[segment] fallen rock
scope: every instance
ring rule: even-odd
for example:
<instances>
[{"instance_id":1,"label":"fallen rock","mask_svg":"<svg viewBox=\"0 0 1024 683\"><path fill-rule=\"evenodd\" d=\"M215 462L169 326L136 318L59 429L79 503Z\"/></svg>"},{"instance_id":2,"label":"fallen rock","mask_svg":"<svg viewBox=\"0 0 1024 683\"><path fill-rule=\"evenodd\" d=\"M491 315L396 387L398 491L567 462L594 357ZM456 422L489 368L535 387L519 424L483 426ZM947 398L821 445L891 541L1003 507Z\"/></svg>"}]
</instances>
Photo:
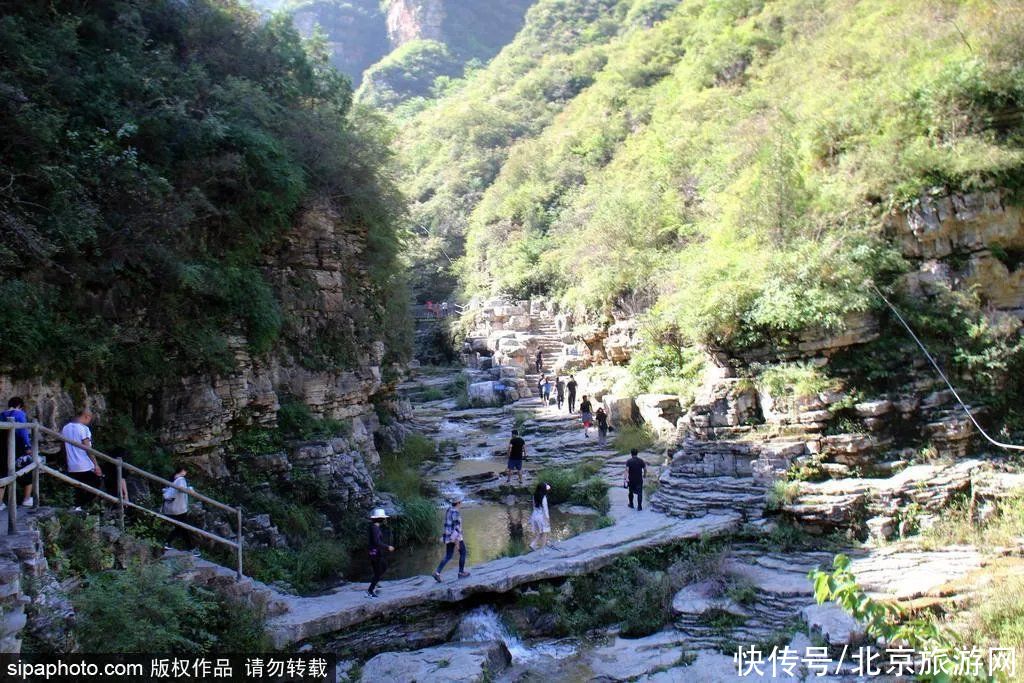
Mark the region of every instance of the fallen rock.
<instances>
[{"instance_id":1,"label":"fallen rock","mask_svg":"<svg viewBox=\"0 0 1024 683\"><path fill-rule=\"evenodd\" d=\"M389 652L375 656L364 665L360 680L369 683L379 683L383 681L401 681L405 683L445 683L482 682L491 680L493 675L505 669L511 661L511 654L502 642L446 645L409 652Z\"/></svg>"},{"instance_id":2,"label":"fallen rock","mask_svg":"<svg viewBox=\"0 0 1024 683\"><path fill-rule=\"evenodd\" d=\"M843 609L834 603L830 602L825 604L807 606L801 612L801 616L811 631L820 633L821 637L832 646L855 645L861 642L866 636L865 628Z\"/></svg>"}]
</instances>

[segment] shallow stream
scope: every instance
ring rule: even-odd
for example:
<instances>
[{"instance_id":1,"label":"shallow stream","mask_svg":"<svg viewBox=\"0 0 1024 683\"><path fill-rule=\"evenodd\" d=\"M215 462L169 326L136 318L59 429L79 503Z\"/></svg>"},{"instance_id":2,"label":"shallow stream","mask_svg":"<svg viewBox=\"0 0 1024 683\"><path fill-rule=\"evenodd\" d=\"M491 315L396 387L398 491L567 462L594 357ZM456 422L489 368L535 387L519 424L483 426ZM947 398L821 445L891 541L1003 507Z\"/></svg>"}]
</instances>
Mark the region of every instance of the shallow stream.
<instances>
[{"instance_id":1,"label":"shallow stream","mask_svg":"<svg viewBox=\"0 0 1024 683\"><path fill-rule=\"evenodd\" d=\"M519 555L529 551L529 543L532 538L529 524L530 504L505 505L500 503L482 502L462 505L463 531L468 552L467 569L471 571L473 565L508 555ZM389 567L384 579L397 579L431 574L445 552L439 537L437 544L400 546L389 556ZM551 542L563 540L596 527L597 515L567 513L553 506L551 513ZM365 581L370 575L369 559L365 552L359 552L352 559L347 578L354 581ZM445 571L457 570L458 556L457 552ZM442 524L446 508L439 507L437 513Z\"/></svg>"}]
</instances>

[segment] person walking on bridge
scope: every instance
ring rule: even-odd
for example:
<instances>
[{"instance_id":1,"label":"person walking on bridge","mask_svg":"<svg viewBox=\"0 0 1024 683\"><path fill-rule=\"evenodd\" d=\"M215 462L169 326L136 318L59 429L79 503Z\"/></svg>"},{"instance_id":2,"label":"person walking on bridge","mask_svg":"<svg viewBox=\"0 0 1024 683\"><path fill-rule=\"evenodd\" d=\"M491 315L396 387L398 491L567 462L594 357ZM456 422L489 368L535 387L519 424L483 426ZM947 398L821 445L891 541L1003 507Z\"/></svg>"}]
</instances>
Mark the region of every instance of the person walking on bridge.
<instances>
[{"instance_id":1,"label":"person walking on bridge","mask_svg":"<svg viewBox=\"0 0 1024 683\"><path fill-rule=\"evenodd\" d=\"M471 575L465 570L467 551L463 536L461 515L460 511L461 497L453 496L446 514L442 539L446 549L445 554L432 576L438 583L442 582L441 573L448 562L452 559L457 543L459 552L459 567L458 578L465 578Z\"/></svg>"},{"instance_id":2,"label":"person walking on bridge","mask_svg":"<svg viewBox=\"0 0 1024 683\"><path fill-rule=\"evenodd\" d=\"M382 525L387 522L388 516L382 508L375 508L371 514L368 530L368 549L373 573L371 582L367 591L367 597L372 598L380 597L376 589L388 566L386 552L394 552L394 547L390 544Z\"/></svg>"},{"instance_id":3,"label":"person walking on bridge","mask_svg":"<svg viewBox=\"0 0 1024 683\"><path fill-rule=\"evenodd\" d=\"M533 510L530 521L534 536L530 544L531 549L535 550L546 547L550 530L550 516L548 506L548 493L552 488L547 482L538 482L533 495Z\"/></svg>"},{"instance_id":4,"label":"person walking on bridge","mask_svg":"<svg viewBox=\"0 0 1024 683\"><path fill-rule=\"evenodd\" d=\"M633 508L633 497L636 496L637 500L636 510L641 511L642 507L643 485L647 466L645 461L638 456L638 450L634 447L631 451L631 457L627 460L624 475L625 483L628 490L628 507Z\"/></svg>"},{"instance_id":5,"label":"person walking on bridge","mask_svg":"<svg viewBox=\"0 0 1024 683\"><path fill-rule=\"evenodd\" d=\"M568 411L571 413L575 412L576 394L578 385L573 375L570 375L569 380L566 386L568 398Z\"/></svg>"}]
</instances>

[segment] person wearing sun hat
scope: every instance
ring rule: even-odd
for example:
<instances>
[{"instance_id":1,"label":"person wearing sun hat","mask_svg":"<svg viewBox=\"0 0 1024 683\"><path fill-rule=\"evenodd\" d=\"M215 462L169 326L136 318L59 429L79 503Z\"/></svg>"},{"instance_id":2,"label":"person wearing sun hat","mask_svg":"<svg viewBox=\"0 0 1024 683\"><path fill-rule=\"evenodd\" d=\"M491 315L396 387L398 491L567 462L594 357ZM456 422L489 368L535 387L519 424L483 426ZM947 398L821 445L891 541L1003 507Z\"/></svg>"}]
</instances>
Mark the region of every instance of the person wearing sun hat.
<instances>
[{"instance_id":1,"label":"person wearing sun hat","mask_svg":"<svg viewBox=\"0 0 1024 683\"><path fill-rule=\"evenodd\" d=\"M368 549L373 573L373 577L367 592L367 597L374 598L379 597L376 588L387 568L386 552L394 552L394 547L387 544L381 524L387 520L388 516L383 508L375 508L370 515L370 523L368 529Z\"/></svg>"},{"instance_id":2,"label":"person wearing sun hat","mask_svg":"<svg viewBox=\"0 0 1024 683\"><path fill-rule=\"evenodd\" d=\"M465 578L471 574L465 570L467 551L463 536L461 515L459 509L462 499L461 495L456 494L449 497L450 506L446 512L442 542L446 547L446 554L433 574L433 578L438 582L442 582L441 573L445 566L453 557L456 545L459 549L459 569L458 578Z\"/></svg>"}]
</instances>

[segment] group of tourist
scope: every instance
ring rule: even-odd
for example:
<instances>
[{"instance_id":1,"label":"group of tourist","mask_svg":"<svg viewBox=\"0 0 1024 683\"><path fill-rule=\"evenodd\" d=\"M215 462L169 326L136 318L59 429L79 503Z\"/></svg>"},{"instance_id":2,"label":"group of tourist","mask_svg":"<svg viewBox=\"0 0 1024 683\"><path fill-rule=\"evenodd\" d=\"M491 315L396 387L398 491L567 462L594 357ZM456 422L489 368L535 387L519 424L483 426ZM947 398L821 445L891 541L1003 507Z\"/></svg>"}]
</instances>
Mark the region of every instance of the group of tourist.
<instances>
[{"instance_id":1,"label":"group of tourist","mask_svg":"<svg viewBox=\"0 0 1024 683\"><path fill-rule=\"evenodd\" d=\"M118 485L111 482L117 478L111 470L115 466L107 462L101 463L94 454L91 427L94 417L90 409L84 408L62 428L61 433L64 442L65 470L68 477L75 481L73 513L82 513L85 507L101 499L95 491L101 491L129 503L128 478L123 472ZM187 479L187 467L178 464L174 469L171 486L163 487L160 513L184 524L189 518L189 485ZM32 446L29 428L14 428L15 448L15 470L19 471L31 464L33 460ZM16 395L8 401L8 408L0 414L0 422L28 424L24 399ZM172 541L179 540L193 553L197 552L192 536L184 527L173 524L164 549L171 549ZM17 478L16 485L23 488L22 505L28 507L34 506L32 472L27 472ZM130 454L125 448L115 448L110 451L112 457L128 460ZM0 469L5 477L11 474L6 457L0 457L3 464ZM0 510L6 510L6 504L0 501ZM4 489L0 487L0 500L3 500Z\"/></svg>"},{"instance_id":2,"label":"group of tourist","mask_svg":"<svg viewBox=\"0 0 1024 683\"><path fill-rule=\"evenodd\" d=\"M552 398L552 391L554 391L554 400L559 411L567 400L569 414L576 412L576 396L578 384L571 374L567 382L560 375L554 379L542 375L538 380L538 388L543 405L550 405ZM583 431L584 438L589 438L591 428L596 427L599 445L605 445L607 441L607 435L610 429L607 412L601 406L594 412L592 403L587 395L583 395L579 405L579 410Z\"/></svg>"},{"instance_id":3,"label":"group of tourist","mask_svg":"<svg viewBox=\"0 0 1024 683\"><path fill-rule=\"evenodd\" d=\"M554 393L553 399L559 411L567 402L569 414L575 412L577 390L578 384L571 374L567 380L559 375L554 378L542 374L538 379L537 388L543 405L547 406L552 403L552 393Z\"/></svg>"},{"instance_id":4,"label":"group of tourist","mask_svg":"<svg viewBox=\"0 0 1024 683\"><path fill-rule=\"evenodd\" d=\"M471 575L465 568L468 553L463 533L461 513L462 496L455 495L450 497L441 541L445 548L443 557L432 575L438 583L442 583L442 572L457 550L459 554L458 578L462 579ZM369 531L369 553L372 570L372 578L366 597L374 598L379 597L379 583L387 568L387 553L395 550L389 542L383 526L389 517L381 507L371 513ZM532 550L538 550L547 546L551 527L548 497L551 489L550 483L539 481L533 491L530 521L533 537L529 545ZM627 489L629 508L642 512L643 488L648 464L639 456L638 449L632 448L623 473L623 488ZM523 463L527 455L526 441L517 429L513 429L507 452L506 484L510 484L513 473L517 474L519 483L523 485ZM599 434L603 423L605 434L607 430L607 417L602 408L598 408ZM591 406L585 395L580 407L583 414L588 413ZM584 423L589 429L588 421L585 417Z\"/></svg>"},{"instance_id":5,"label":"group of tourist","mask_svg":"<svg viewBox=\"0 0 1024 683\"><path fill-rule=\"evenodd\" d=\"M444 301L439 303L428 300L425 304L425 309L436 318L447 318L449 314L449 305L447 301Z\"/></svg>"}]
</instances>

